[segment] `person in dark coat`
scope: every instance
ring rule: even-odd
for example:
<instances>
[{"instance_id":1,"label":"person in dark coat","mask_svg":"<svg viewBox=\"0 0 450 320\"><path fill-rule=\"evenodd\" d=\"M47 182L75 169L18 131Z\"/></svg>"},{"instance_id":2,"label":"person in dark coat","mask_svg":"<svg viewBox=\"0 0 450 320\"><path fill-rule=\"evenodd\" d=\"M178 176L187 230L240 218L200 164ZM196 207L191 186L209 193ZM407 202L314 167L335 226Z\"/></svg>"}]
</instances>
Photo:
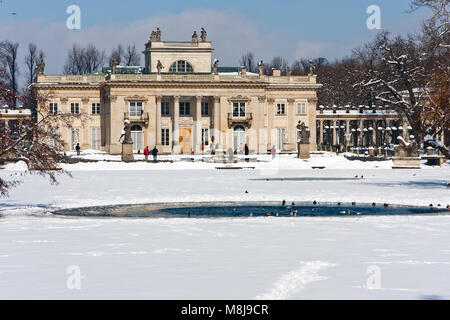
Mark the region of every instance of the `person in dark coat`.
<instances>
[{"instance_id":1,"label":"person in dark coat","mask_svg":"<svg viewBox=\"0 0 450 320\"><path fill-rule=\"evenodd\" d=\"M76 148L75 148L78 156L79 155L80 155L81 148L79 144L80 143L77 143Z\"/></svg>"},{"instance_id":2,"label":"person in dark coat","mask_svg":"<svg viewBox=\"0 0 450 320\"><path fill-rule=\"evenodd\" d=\"M157 162L157 158L158 150L156 147L156 146L152 149L152 153L154 162Z\"/></svg>"},{"instance_id":3,"label":"person in dark coat","mask_svg":"<svg viewBox=\"0 0 450 320\"><path fill-rule=\"evenodd\" d=\"M245 144L244 153L245 151L245 156L248 156L249 154L249 149L247 144ZM247 157L245 157L245 161L248 162L249 160L249 158Z\"/></svg>"}]
</instances>

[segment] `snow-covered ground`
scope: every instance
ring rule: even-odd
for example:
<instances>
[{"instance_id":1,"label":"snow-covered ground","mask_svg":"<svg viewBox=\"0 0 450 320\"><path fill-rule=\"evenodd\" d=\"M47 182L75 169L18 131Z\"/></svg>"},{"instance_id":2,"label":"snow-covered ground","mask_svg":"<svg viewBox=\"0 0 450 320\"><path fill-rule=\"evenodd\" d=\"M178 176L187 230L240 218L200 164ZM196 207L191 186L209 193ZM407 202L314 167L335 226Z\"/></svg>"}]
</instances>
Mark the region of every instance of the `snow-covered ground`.
<instances>
[{"instance_id":1,"label":"snow-covered ground","mask_svg":"<svg viewBox=\"0 0 450 320\"><path fill-rule=\"evenodd\" d=\"M324 298L341 299L450 298L450 245L450 216L304 217L291 218L179 219L81 218L54 216L47 213L57 208L129 203L225 201L299 201L379 203L445 206L450 203L450 164L439 168L424 167L419 170L391 170L392 161L369 162L351 161L335 156L315 157L308 161L299 160L291 156L281 156L272 161L266 156L259 158L268 162L234 164L255 168L236 170L216 170L218 164L180 161L156 164L140 162L129 164L115 162L116 158L102 154L90 154L83 157L109 161L63 165L64 169L71 171L73 177L61 176L59 185L53 187L42 177L25 174L22 164L9 165L0 171L2 178L21 178L25 182L11 191L11 197L0 201L0 298L138 298L161 299L320 299ZM68 270L81 270L81 290L70 290L67 286ZM313 170L310 166L326 166L324 170Z\"/></svg>"}]
</instances>

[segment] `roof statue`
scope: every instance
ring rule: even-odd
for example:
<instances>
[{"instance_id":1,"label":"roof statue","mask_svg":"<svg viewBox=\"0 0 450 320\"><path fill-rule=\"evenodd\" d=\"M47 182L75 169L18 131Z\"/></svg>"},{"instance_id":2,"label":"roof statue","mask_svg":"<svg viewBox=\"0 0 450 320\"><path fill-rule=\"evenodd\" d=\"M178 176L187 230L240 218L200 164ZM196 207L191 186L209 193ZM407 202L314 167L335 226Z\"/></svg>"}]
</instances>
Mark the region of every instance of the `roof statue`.
<instances>
[{"instance_id":1,"label":"roof statue","mask_svg":"<svg viewBox=\"0 0 450 320\"><path fill-rule=\"evenodd\" d=\"M158 74L162 72L161 71L164 67L161 62L162 61L158 60L157 65L156 67L158 71L157 70Z\"/></svg>"},{"instance_id":2,"label":"roof statue","mask_svg":"<svg viewBox=\"0 0 450 320\"><path fill-rule=\"evenodd\" d=\"M192 42L198 43L198 36L195 30L192 36Z\"/></svg>"},{"instance_id":3,"label":"roof statue","mask_svg":"<svg viewBox=\"0 0 450 320\"><path fill-rule=\"evenodd\" d=\"M261 59L258 63L259 71L259 75L263 75L263 71L264 65L262 60Z\"/></svg>"},{"instance_id":4,"label":"roof statue","mask_svg":"<svg viewBox=\"0 0 450 320\"><path fill-rule=\"evenodd\" d=\"M158 27L156 31L153 31L151 32L150 41L154 42L158 42L161 41L161 31L159 27Z\"/></svg>"},{"instance_id":5,"label":"roof statue","mask_svg":"<svg viewBox=\"0 0 450 320\"><path fill-rule=\"evenodd\" d=\"M205 42L207 37L207 33L205 29L202 27L201 30L201 38L202 42Z\"/></svg>"},{"instance_id":6,"label":"roof statue","mask_svg":"<svg viewBox=\"0 0 450 320\"><path fill-rule=\"evenodd\" d=\"M315 74L315 70L316 68L311 59L309 62L309 74L307 75L311 76Z\"/></svg>"},{"instance_id":7,"label":"roof statue","mask_svg":"<svg viewBox=\"0 0 450 320\"><path fill-rule=\"evenodd\" d=\"M217 76L218 72L218 66L219 60L217 59L215 59L213 63L213 68L214 74L216 74Z\"/></svg>"},{"instance_id":8,"label":"roof statue","mask_svg":"<svg viewBox=\"0 0 450 320\"><path fill-rule=\"evenodd\" d=\"M40 61L37 65L35 70L37 75L39 75L44 74L45 68L45 63L43 58L42 57Z\"/></svg>"}]
</instances>

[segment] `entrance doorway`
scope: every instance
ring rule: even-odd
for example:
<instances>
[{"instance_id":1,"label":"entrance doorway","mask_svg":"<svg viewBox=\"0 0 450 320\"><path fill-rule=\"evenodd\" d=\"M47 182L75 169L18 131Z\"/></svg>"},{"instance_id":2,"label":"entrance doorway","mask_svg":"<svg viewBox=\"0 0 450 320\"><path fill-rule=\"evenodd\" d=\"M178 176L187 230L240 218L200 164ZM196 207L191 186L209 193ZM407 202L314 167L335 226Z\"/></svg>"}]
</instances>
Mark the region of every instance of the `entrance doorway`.
<instances>
[{"instance_id":1,"label":"entrance doorway","mask_svg":"<svg viewBox=\"0 0 450 320\"><path fill-rule=\"evenodd\" d=\"M181 153L191 153L192 151L191 132L191 128L180 128L180 134L179 141L181 149Z\"/></svg>"},{"instance_id":2,"label":"entrance doorway","mask_svg":"<svg viewBox=\"0 0 450 320\"><path fill-rule=\"evenodd\" d=\"M133 125L131 128L131 137L133 141L133 151L136 152L139 150L143 151L143 136L142 127L139 125Z\"/></svg>"},{"instance_id":3,"label":"entrance doorway","mask_svg":"<svg viewBox=\"0 0 450 320\"><path fill-rule=\"evenodd\" d=\"M245 129L242 125L238 125L234 127L233 134L233 151L236 151L237 153L241 153L243 152L246 141L246 134Z\"/></svg>"}]
</instances>

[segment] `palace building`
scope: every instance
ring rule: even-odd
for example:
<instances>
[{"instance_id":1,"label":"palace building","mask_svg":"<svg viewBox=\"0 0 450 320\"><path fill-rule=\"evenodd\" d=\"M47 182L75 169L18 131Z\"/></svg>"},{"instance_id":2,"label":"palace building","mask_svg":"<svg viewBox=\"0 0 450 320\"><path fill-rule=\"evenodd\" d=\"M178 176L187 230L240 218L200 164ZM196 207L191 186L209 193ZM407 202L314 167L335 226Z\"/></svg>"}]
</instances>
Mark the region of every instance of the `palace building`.
<instances>
[{"instance_id":1,"label":"palace building","mask_svg":"<svg viewBox=\"0 0 450 320\"><path fill-rule=\"evenodd\" d=\"M63 112L76 114L83 113L90 115L86 121L74 120L72 128L62 127L57 129L66 144L66 150L73 150L78 142L82 149L97 149L113 154L121 154L121 137L125 119L132 123L132 136L135 152L142 151L147 146L156 146L162 154L192 153L199 154L219 149L242 150L246 143L252 154L264 154L274 146L281 152L296 152L298 138L297 123L302 120L310 129L316 126L317 91L321 86L314 75L303 76L281 75L281 70L274 69L272 76L264 75L262 62L259 63L259 73L249 73L244 66L236 70L218 67L218 60L212 61L213 49L203 28L200 40L194 32L191 41L161 41L161 33L158 29L144 46L145 67L122 67L115 64L106 73L91 75L46 75L41 67L32 88L50 97L47 107L51 113ZM311 130L311 150L316 150L316 130Z\"/></svg>"}]
</instances>

